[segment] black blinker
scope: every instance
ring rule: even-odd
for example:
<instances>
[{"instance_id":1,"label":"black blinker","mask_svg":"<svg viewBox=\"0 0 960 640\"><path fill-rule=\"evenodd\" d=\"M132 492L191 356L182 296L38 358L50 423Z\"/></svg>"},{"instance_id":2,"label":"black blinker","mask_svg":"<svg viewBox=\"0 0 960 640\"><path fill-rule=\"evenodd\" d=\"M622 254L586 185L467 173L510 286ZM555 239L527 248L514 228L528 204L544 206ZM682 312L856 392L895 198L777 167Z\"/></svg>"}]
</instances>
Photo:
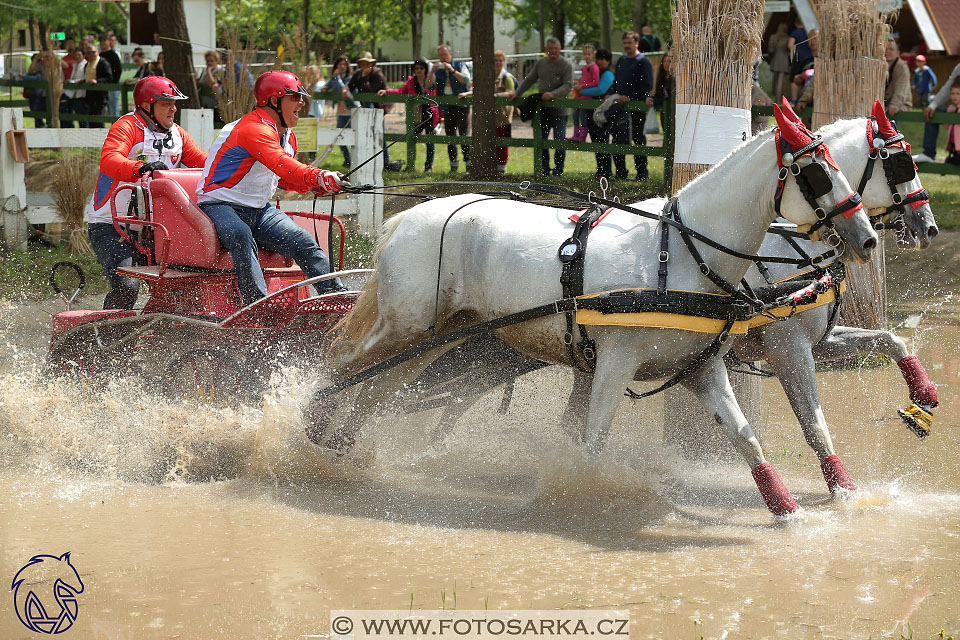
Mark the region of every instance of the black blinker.
<instances>
[{"instance_id":1,"label":"black blinker","mask_svg":"<svg viewBox=\"0 0 960 640\"><path fill-rule=\"evenodd\" d=\"M809 185L813 193L814 197L819 198L831 192L833 185L823 166L817 162L813 162L800 170Z\"/></svg>"},{"instance_id":2,"label":"black blinker","mask_svg":"<svg viewBox=\"0 0 960 640\"><path fill-rule=\"evenodd\" d=\"M891 164L893 180L895 184L903 184L912 181L916 176L916 172L912 158L909 153L903 152L892 153L886 161Z\"/></svg>"}]
</instances>

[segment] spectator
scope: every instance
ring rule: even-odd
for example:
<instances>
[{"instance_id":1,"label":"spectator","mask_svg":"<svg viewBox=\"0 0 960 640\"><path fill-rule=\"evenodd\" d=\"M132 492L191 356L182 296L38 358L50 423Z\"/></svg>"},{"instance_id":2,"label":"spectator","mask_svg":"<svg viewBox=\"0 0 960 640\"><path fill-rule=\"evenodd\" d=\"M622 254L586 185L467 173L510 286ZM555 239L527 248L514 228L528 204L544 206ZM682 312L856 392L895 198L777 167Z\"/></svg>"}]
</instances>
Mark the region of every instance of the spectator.
<instances>
[{"instance_id":1,"label":"spectator","mask_svg":"<svg viewBox=\"0 0 960 640\"><path fill-rule=\"evenodd\" d=\"M238 86L241 81L241 77L245 75L247 83L252 90L254 87L254 79L250 70L244 68L243 64L237 60L231 50L227 50L226 52L224 68L228 68L233 67L234 71L234 81Z\"/></svg>"},{"instance_id":2,"label":"spectator","mask_svg":"<svg viewBox=\"0 0 960 640\"><path fill-rule=\"evenodd\" d=\"M795 28L789 35L788 42L788 46L791 56L791 76L794 78L802 73L805 67L812 62L814 57L809 44L807 33L804 27L802 20L798 17L795 21ZM796 102L800 91L800 87L794 83L792 90L791 102Z\"/></svg>"},{"instance_id":3,"label":"spectator","mask_svg":"<svg viewBox=\"0 0 960 640\"><path fill-rule=\"evenodd\" d=\"M506 70L506 54L501 50L496 50L494 54L495 78L495 98L511 98L511 92L515 91L518 85L514 76ZM496 109L495 132L497 137L506 138L512 137L512 121L514 108L511 104ZM509 147L497 147L498 172L505 174L509 156ZM459 95L460 99L473 94L473 90Z\"/></svg>"},{"instance_id":4,"label":"spectator","mask_svg":"<svg viewBox=\"0 0 960 640\"><path fill-rule=\"evenodd\" d=\"M663 126L664 120L664 111L665 105L670 106L670 102L675 91L675 80L672 71L672 54L668 51L662 56L657 74L656 85L653 94L646 99L646 104L650 107L656 107L659 111L659 115L661 126Z\"/></svg>"},{"instance_id":5,"label":"spectator","mask_svg":"<svg viewBox=\"0 0 960 640\"><path fill-rule=\"evenodd\" d=\"M926 65L926 57L923 55L917 55L915 59L916 67L913 73L912 87L917 90L918 97L918 101L921 107L926 107L929 102L929 97L937 85L937 78L932 69Z\"/></svg>"},{"instance_id":6,"label":"spectator","mask_svg":"<svg viewBox=\"0 0 960 640\"><path fill-rule=\"evenodd\" d=\"M601 98L607 94L612 87L616 76L611 69L612 55L610 51L600 48L595 55L600 78L596 86L580 90L583 95L592 99ZM593 117L594 110L587 113L591 142L609 143L609 123L600 124L595 121ZM596 178L604 177L609 179L611 175L611 157L609 153L599 151L596 155Z\"/></svg>"},{"instance_id":7,"label":"spectator","mask_svg":"<svg viewBox=\"0 0 960 640\"><path fill-rule=\"evenodd\" d=\"M429 81L428 74L428 64L425 60L419 59L413 63L414 75L410 76L400 89L382 89L378 91L378 95L391 94L420 95L435 95L435 90L427 87ZM419 133L424 131L431 132L439 122L439 111L434 105L424 104L420 106L419 123L414 132ZM424 173L428 174L432 172L435 150L434 143L426 143L426 158L424 168ZM459 95L461 99L469 93Z\"/></svg>"},{"instance_id":8,"label":"spectator","mask_svg":"<svg viewBox=\"0 0 960 640\"><path fill-rule=\"evenodd\" d=\"M85 91L81 89L74 89L64 88L60 103L60 115L71 114L83 115L87 113ZM85 76L86 62L84 51L80 48L75 48L73 52L73 58L70 77L68 83L78 84L83 82ZM73 120L65 120L61 119L60 126L64 128L72 128L76 126ZM79 126L85 126L84 122Z\"/></svg>"},{"instance_id":9,"label":"spectator","mask_svg":"<svg viewBox=\"0 0 960 640\"><path fill-rule=\"evenodd\" d=\"M336 58L331 66L331 75L324 87L324 91L342 93L348 84L351 74L350 59L342 55ZM341 100L336 102L337 114L336 125L340 130L349 127L351 119L350 109L360 106L356 101ZM351 161L350 148L344 144L340 146L344 159L344 167L348 169L351 167Z\"/></svg>"},{"instance_id":10,"label":"spectator","mask_svg":"<svg viewBox=\"0 0 960 640\"><path fill-rule=\"evenodd\" d=\"M162 51L157 55L156 61L149 63L150 75L154 76L158 76L165 77L164 62L164 55Z\"/></svg>"},{"instance_id":11,"label":"spectator","mask_svg":"<svg viewBox=\"0 0 960 640\"><path fill-rule=\"evenodd\" d=\"M900 111L909 111L912 107L912 94L910 84L910 73L907 63L900 58L899 44L891 36L887 41L884 54L889 68L884 97L884 103L888 117L893 117Z\"/></svg>"},{"instance_id":12,"label":"spectator","mask_svg":"<svg viewBox=\"0 0 960 640\"><path fill-rule=\"evenodd\" d=\"M791 67L789 43L788 24L782 21L778 26L776 32L769 38L767 50L770 57L769 65L773 74L773 91L778 104L785 92L785 85L790 75Z\"/></svg>"},{"instance_id":13,"label":"spectator","mask_svg":"<svg viewBox=\"0 0 960 640\"><path fill-rule=\"evenodd\" d=\"M584 97L580 94L581 89L595 87L599 81L600 72L595 62L595 47L591 44L586 44L582 49L584 64L581 69L581 76L579 81L573 84L574 97ZM585 142L589 130L589 123L586 118L587 109L574 109L573 114L574 133L572 137L567 138L567 142Z\"/></svg>"},{"instance_id":14,"label":"spectator","mask_svg":"<svg viewBox=\"0 0 960 640\"><path fill-rule=\"evenodd\" d=\"M111 83L119 83L122 75L122 65L120 57L116 52L113 47L115 43L115 35L112 39L108 33L102 33L99 39L100 52L99 57L108 63L111 71L111 76L104 82ZM109 114L114 117L119 117L120 91L109 91L107 94L108 98Z\"/></svg>"},{"instance_id":15,"label":"spectator","mask_svg":"<svg viewBox=\"0 0 960 640\"><path fill-rule=\"evenodd\" d=\"M152 38L154 47L155 46L161 46L162 42L159 33L155 32L154 32Z\"/></svg>"},{"instance_id":16,"label":"spectator","mask_svg":"<svg viewBox=\"0 0 960 640\"><path fill-rule=\"evenodd\" d=\"M539 58L531 72L521 83L517 90L509 92L511 98L521 95L537 81L541 100L547 102L557 98L563 99L569 95L573 86L573 71L571 63L561 56L561 42L553 36L546 38L546 57ZM547 139L552 129L554 140L565 140L568 111L564 108L542 107L540 123L542 139ZM565 159L565 149L555 149L553 175L559 176L563 174ZM542 167L543 174L550 174L549 149L541 149Z\"/></svg>"},{"instance_id":17,"label":"spectator","mask_svg":"<svg viewBox=\"0 0 960 640\"><path fill-rule=\"evenodd\" d=\"M94 45L87 45L84 54L86 62L83 83L88 84L106 84L112 82L113 73L109 62L101 57ZM86 103L87 113L92 116L99 116L103 115L107 97L106 92L87 89L86 94ZM87 128L103 128L103 122L85 122L79 126Z\"/></svg>"},{"instance_id":18,"label":"spectator","mask_svg":"<svg viewBox=\"0 0 960 640\"><path fill-rule=\"evenodd\" d=\"M960 165L960 124L948 123L944 125L947 130L947 139L946 148L947 156L945 162L951 164ZM946 110L950 113L960 113L960 78L956 78L950 87L949 98L950 103Z\"/></svg>"},{"instance_id":19,"label":"spectator","mask_svg":"<svg viewBox=\"0 0 960 640\"><path fill-rule=\"evenodd\" d=\"M352 76L343 91L343 97L352 97L352 93L377 93L382 89L387 89L386 80L380 68L375 65L376 60L370 52L363 52L362 56L358 59L359 71ZM389 158L388 144L384 141L384 166L385 170L398 171L403 163L399 161L391 162ZM367 102L361 105L368 108L378 108L387 111L383 103Z\"/></svg>"},{"instance_id":20,"label":"spectator","mask_svg":"<svg viewBox=\"0 0 960 640\"><path fill-rule=\"evenodd\" d=\"M42 88L27 88L24 91L28 100L30 111L37 113L42 113L48 110L46 102L46 91ZM23 79L30 81L46 81L46 74L40 53L34 53L31 59L31 63ZM35 128L45 128L47 125L42 115L34 115Z\"/></svg>"},{"instance_id":21,"label":"spectator","mask_svg":"<svg viewBox=\"0 0 960 640\"><path fill-rule=\"evenodd\" d=\"M220 63L220 54L215 50L209 50L204 53L205 67L200 72L197 78L197 82L200 104L202 108L213 109L217 112L217 119L222 120L219 115L218 105L223 73L223 68Z\"/></svg>"},{"instance_id":22,"label":"spectator","mask_svg":"<svg viewBox=\"0 0 960 640\"><path fill-rule=\"evenodd\" d=\"M624 32L622 39L624 53L618 58L614 71L615 77L613 92L619 94L618 103L623 106L629 101L645 101L652 87L652 67L648 59L638 50L639 36L634 32ZM611 124L612 139L614 144L630 144L632 138L633 144L646 145L646 138L643 132L646 112L626 112ZM634 158L637 173L636 180L648 180L647 156L637 154ZM613 159L616 170L616 178L625 180L628 176L624 154L614 154Z\"/></svg>"},{"instance_id":23,"label":"spectator","mask_svg":"<svg viewBox=\"0 0 960 640\"><path fill-rule=\"evenodd\" d=\"M641 25L641 35L638 48L640 52L644 53L649 52L658 52L662 50L661 42L658 37L653 34L651 28L647 25Z\"/></svg>"},{"instance_id":24,"label":"spectator","mask_svg":"<svg viewBox=\"0 0 960 640\"><path fill-rule=\"evenodd\" d=\"M127 79L125 84L135 84L144 77L147 77L151 75L148 62L142 49L139 48L132 53L132 61L138 67L133 77Z\"/></svg>"},{"instance_id":25,"label":"spectator","mask_svg":"<svg viewBox=\"0 0 960 640\"><path fill-rule=\"evenodd\" d=\"M950 89L960 74L960 63L954 68L946 82L924 110L924 116L929 121L937 111L944 112L949 102ZM940 126L934 123L926 122L924 129L924 134L921 153L914 156L914 161L918 163L925 162L934 162L936 157L936 151Z\"/></svg>"},{"instance_id":26,"label":"spectator","mask_svg":"<svg viewBox=\"0 0 960 640\"><path fill-rule=\"evenodd\" d=\"M434 66L431 78L436 95L448 95L457 96L469 90L472 78L469 68L461 61L453 59L452 50L448 44L442 44L437 47L438 61ZM444 121L444 130L446 135L469 136L469 106L440 105L440 111ZM447 146L451 172L456 172L459 168L456 145L451 144ZM467 172L470 166L470 145L466 144L461 147Z\"/></svg>"},{"instance_id":27,"label":"spectator","mask_svg":"<svg viewBox=\"0 0 960 640\"><path fill-rule=\"evenodd\" d=\"M63 78L64 82L68 82L71 76L75 60L74 53L77 48L73 38L67 38L65 41L65 54L61 60L61 67L63 71ZM82 53L81 51L80 59L82 60Z\"/></svg>"},{"instance_id":28,"label":"spectator","mask_svg":"<svg viewBox=\"0 0 960 640\"><path fill-rule=\"evenodd\" d=\"M307 101L307 117L316 118L322 117L323 113L323 101L315 99L313 95L320 90L323 84L321 72L318 66L314 65L309 65L304 70L303 76L304 86L310 97Z\"/></svg>"}]
</instances>

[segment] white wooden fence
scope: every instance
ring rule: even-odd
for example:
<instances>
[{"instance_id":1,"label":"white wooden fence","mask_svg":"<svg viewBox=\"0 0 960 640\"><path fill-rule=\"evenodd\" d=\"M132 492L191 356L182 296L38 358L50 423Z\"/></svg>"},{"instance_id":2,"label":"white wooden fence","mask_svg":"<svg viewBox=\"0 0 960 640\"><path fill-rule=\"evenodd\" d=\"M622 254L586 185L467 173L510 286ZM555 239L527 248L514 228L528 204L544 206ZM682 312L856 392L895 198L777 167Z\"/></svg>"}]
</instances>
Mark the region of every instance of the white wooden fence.
<instances>
[{"instance_id":1,"label":"white wooden fence","mask_svg":"<svg viewBox=\"0 0 960 640\"><path fill-rule=\"evenodd\" d=\"M3 229L0 241L10 248L23 248L29 234L29 224L48 224L62 221L49 192L27 192L24 181L26 164L15 160L13 151L9 146L13 135L25 135L27 148L102 148L108 129L24 129L22 108L0 108L0 223ZM376 109L356 109L349 129L343 130L316 127L317 140L297 140L302 150L323 149L331 143L352 147L355 162L361 162L377 153L383 147L383 111ZM337 199L335 214L339 217L355 215L361 231L375 237L379 233L383 217L383 195L378 193L343 196ZM215 137L213 111L206 110L183 110L182 125L202 148L210 148ZM382 154L357 171L350 179L354 184L382 184ZM280 202L281 209L289 211L310 210L313 204L312 200L289 200ZM318 199L316 211L329 212L330 198ZM22 134L7 134L13 131L22 131Z\"/></svg>"}]
</instances>

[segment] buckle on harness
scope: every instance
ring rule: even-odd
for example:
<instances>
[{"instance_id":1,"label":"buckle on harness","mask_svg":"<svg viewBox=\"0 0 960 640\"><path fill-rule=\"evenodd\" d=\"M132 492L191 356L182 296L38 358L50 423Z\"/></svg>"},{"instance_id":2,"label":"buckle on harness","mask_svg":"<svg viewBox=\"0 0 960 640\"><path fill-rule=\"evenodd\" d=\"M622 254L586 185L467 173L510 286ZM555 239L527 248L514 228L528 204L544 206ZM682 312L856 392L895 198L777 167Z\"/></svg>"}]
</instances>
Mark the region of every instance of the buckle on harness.
<instances>
[{"instance_id":1,"label":"buckle on harness","mask_svg":"<svg viewBox=\"0 0 960 640\"><path fill-rule=\"evenodd\" d=\"M665 250L664 251L660 251L659 254L658 259L660 263L664 263L668 262L669 258L669 252Z\"/></svg>"},{"instance_id":2,"label":"buckle on harness","mask_svg":"<svg viewBox=\"0 0 960 640\"><path fill-rule=\"evenodd\" d=\"M902 195L899 192L892 194L893 203L898 205L902 203L903 199Z\"/></svg>"}]
</instances>

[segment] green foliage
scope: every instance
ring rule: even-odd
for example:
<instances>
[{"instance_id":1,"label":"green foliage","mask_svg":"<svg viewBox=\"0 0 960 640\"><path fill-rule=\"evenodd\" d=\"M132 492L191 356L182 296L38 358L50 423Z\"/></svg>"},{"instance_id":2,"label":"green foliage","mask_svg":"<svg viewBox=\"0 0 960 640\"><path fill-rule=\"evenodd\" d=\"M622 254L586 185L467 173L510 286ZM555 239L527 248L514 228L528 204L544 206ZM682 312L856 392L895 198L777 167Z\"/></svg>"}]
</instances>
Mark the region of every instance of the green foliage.
<instances>
[{"instance_id":1,"label":"green foliage","mask_svg":"<svg viewBox=\"0 0 960 640\"><path fill-rule=\"evenodd\" d=\"M545 30L549 33L551 29L551 13L554 6L562 10L567 29L575 34L572 40L564 43L565 46L581 46L587 43L597 43L600 39L599 4L596 0L584 3L573 0L557 0L557 2L544 3ZM519 27L520 32L526 38L531 37L536 31L539 19L539 0L500 0L497 10L500 15L514 19ZM647 22L666 46L670 38L670 29L673 6L672 0L644 0L643 9ZM636 0L610 0L610 6L613 16L613 28L616 36L619 32L633 29L633 16ZM620 37L614 37L614 48L618 47Z\"/></svg>"}]
</instances>

